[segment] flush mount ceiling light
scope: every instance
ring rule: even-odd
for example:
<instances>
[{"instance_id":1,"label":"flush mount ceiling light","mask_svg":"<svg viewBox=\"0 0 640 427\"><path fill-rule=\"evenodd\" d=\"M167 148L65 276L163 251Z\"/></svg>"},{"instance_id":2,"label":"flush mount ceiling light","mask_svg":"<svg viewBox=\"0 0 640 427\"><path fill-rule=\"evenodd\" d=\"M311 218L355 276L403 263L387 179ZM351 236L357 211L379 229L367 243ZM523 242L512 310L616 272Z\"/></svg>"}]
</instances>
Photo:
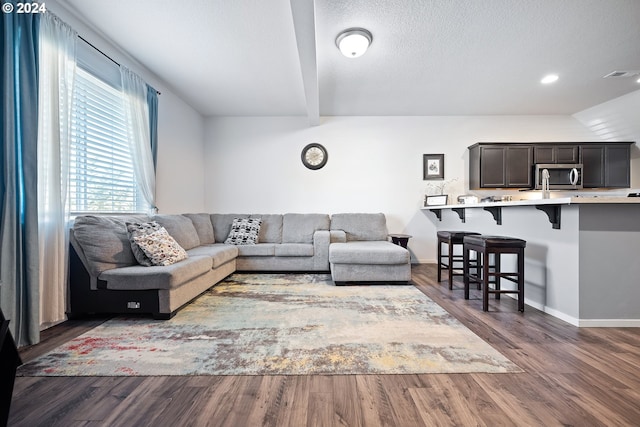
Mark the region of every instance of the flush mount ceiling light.
<instances>
[{"instance_id":1,"label":"flush mount ceiling light","mask_svg":"<svg viewBox=\"0 0 640 427\"><path fill-rule=\"evenodd\" d=\"M542 84L550 84L555 82L558 80L559 76L555 74L548 74L550 75L546 75L541 81Z\"/></svg>"},{"instance_id":2,"label":"flush mount ceiling light","mask_svg":"<svg viewBox=\"0 0 640 427\"><path fill-rule=\"evenodd\" d=\"M350 28L340 33L336 39L336 45L344 56L351 58L355 58L361 56L365 53L372 41L372 36L370 32L361 28Z\"/></svg>"}]
</instances>

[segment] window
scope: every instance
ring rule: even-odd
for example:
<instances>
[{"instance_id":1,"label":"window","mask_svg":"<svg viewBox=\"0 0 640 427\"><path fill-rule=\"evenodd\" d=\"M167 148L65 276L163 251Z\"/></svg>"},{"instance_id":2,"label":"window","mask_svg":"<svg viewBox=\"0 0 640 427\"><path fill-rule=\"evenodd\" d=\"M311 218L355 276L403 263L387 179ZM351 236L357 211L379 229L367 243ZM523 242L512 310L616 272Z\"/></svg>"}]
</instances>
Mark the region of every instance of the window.
<instances>
[{"instance_id":1,"label":"window","mask_svg":"<svg viewBox=\"0 0 640 427\"><path fill-rule=\"evenodd\" d=\"M70 155L69 201L71 214L96 213L125 213L146 212L147 204L139 193L132 162L132 158L127 139L126 118L123 105L122 93L119 88L119 73L104 74L99 77L89 70L96 69L83 63L80 49L74 92ZM105 76L110 80L111 85L105 81Z\"/></svg>"}]
</instances>

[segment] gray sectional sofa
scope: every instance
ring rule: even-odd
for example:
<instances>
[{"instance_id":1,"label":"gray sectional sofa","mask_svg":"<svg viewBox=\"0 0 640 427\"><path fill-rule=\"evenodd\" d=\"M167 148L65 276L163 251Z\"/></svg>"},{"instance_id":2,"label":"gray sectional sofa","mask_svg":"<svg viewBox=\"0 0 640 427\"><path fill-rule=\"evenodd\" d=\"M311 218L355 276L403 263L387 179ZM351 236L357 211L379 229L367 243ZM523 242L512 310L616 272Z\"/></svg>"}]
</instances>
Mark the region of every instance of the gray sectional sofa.
<instances>
[{"instance_id":1,"label":"gray sectional sofa","mask_svg":"<svg viewBox=\"0 0 640 427\"><path fill-rule=\"evenodd\" d=\"M140 216L81 216L76 218L70 233L70 265L68 314L70 318L92 313L138 313L151 314L156 318L170 318L184 305L235 271L278 271L331 272L336 283L355 281L395 281L408 282L410 278L410 256L407 250L388 241L385 214L336 214L331 217L326 214L198 214ZM167 230L168 234L186 251L187 258L170 265L143 266L139 264L132 249L127 223L139 223L155 221ZM261 222L257 244L244 245L225 244L235 218L259 218Z\"/></svg>"}]
</instances>

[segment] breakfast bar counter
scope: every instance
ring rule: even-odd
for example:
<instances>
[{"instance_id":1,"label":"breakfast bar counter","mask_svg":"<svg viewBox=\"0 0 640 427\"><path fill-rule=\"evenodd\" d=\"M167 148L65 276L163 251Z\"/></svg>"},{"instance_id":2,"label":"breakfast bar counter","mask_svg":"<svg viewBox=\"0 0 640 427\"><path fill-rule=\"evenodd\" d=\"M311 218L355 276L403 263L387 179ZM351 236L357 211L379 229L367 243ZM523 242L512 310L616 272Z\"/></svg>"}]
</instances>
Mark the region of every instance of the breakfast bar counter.
<instances>
[{"instance_id":1,"label":"breakfast bar counter","mask_svg":"<svg viewBox=\"0 0 640 427\"><path fill-rule=\"evenodd\" d=\"M474 204L456 204L436 206L427 206L421 209L434 224L437 230L472 231L484 234L509 236L526 240L525 259L525 296L527 304L577 326L640 326L640 263L637 258L640 253L640 197L599 197L591 196L487 202Z\"/></svg>"}]
</instances>

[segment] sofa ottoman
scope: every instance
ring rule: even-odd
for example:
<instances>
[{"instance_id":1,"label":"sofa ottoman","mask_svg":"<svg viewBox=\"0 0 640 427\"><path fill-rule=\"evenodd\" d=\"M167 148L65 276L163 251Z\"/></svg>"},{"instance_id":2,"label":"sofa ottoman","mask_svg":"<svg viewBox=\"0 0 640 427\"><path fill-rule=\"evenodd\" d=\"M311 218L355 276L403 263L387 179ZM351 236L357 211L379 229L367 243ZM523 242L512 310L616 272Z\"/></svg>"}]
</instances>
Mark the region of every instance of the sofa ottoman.
<instances>
[{"instance_id":1,"label":"sofa ottoman","mask_svg":"<svg viewBox=\"0 0 640 427\"><path fill-rule=\"evenodd\" d=\"M354 241L341 243L331 243L329 250L329 258L333 280L337 284L354 281L379 282L407 282L411 279L410 256L407 250L390 242L382 241Z\"/></svg>"},{"instance_id":2,"label":"sofa ottoman","mask_svg":"<svg viewBox=\"0 0 640 427\"><path fill-rule=\"evenodd\" d=\"M381 213L374 214L366 213L347 213L333 215L331 224L332 242L329 246L329 261L332 278L337 285L346 282L399 282L408 283L411 278L410 254L408 250L389 241L385 215Z\"/></svg>"}]
</instances>

